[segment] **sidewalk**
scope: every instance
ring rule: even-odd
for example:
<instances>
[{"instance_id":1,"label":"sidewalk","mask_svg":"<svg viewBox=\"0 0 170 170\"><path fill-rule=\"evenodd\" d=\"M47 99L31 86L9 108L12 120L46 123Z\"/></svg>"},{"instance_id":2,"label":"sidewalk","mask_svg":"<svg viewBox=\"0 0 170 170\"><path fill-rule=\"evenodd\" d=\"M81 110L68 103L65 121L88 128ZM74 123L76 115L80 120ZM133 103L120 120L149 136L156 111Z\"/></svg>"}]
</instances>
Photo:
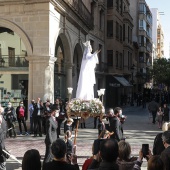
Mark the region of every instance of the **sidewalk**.
<instances>
[{"instance_id":1,"label":"sidewalk","mask_svg":"<svg viewBox=\"0 0 170 170\"><path fill-rule=\"evenodd\" d=\"M124 133L127 138L126 141L127 141L131 144L132 150L132 155L138 155L140 148L141 150L142 143L148 143L150 147L151 151L152 149L153 141L157 133L161 132L160 131L157 126L152 124L148 117L148 114L147 109L144 109L140 107L132 106L134 107L126 106L128 107L123 107L123 112L127 117L127 119L124 125ZM41 156L43 160L45 150L45 146L44 141L45 136L35 138L31 136L19 136L15 139L11 138L6 140L6 148L12 152L10 153L14 155L20 160L22 160L22 158L25 152L29 149L38 149L41 155ZM93 129L93 118L90 118L86 120L86 129L78 129L77 148L78 162L81 167L86 158L90 157L92 154L92 145L93 141L97 138L97 129ZM16 162L13 162L15 161L9 159L7 162L7 170L21 170L21 166ZM148 169L146 167L146 162L145 160L142 166L142 170ZM63 136L60 137L63 138Z\"/></svg>"}]
</instances>

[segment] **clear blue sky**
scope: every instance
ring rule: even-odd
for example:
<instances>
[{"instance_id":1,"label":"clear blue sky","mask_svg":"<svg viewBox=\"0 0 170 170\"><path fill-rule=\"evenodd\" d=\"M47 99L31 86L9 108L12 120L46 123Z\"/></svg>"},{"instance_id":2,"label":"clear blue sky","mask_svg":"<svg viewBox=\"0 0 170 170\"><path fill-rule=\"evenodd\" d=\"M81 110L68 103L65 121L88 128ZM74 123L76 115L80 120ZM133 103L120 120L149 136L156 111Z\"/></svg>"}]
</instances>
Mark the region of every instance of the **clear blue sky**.
<instances>
[{"instance_id":1,"label":"clear blue sky","mask_svg":"<svg viewBox=\"0 0 170 170\"><path fill-rule=\"evenodd\" d=\"M162 26L164 31L164 41L165 45L164 49L165 53L165 57L168 58L170 57L169 51L170 35L170 1L168 0L146 0L146 2L150 8L158 8L159 13L160 12L164 12L164 15L160 15L161 19Z\"/></svg>"}]
</instances>

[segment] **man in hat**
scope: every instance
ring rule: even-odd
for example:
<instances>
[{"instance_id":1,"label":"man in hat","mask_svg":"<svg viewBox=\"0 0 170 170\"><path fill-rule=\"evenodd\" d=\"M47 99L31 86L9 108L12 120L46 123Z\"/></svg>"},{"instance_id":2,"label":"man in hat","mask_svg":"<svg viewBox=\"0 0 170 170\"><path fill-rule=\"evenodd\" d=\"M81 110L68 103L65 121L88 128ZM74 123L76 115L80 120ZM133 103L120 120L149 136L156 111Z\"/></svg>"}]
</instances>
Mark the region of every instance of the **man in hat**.
<instances>
[{"instance_id":1,"label":"man in hat","mask_svg":"<svg viewBox=\"0 0 170 170\"><path fill-rule=\"evenodd\" d=\"M170 131L165 131L162 135L162 140L165 148L163 152L162 152L160 157L163 162L165 166L165 169L168 170L170 169Z\"/></svg>"}]
</instances>

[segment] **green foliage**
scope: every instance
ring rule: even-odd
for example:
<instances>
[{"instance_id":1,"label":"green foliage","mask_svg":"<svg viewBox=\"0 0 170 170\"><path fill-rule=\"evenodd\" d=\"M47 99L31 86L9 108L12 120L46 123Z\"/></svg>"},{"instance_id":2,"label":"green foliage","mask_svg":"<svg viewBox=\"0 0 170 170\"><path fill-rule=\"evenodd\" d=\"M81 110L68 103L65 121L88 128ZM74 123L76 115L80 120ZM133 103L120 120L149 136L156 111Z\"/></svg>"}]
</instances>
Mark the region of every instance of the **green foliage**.
<instances>
[{"instance_id":1,"label":"green foliage","mask_svg":"<svg viewBox=\"0 0 170 170\"><path fill-rule=\"evenodd\" d=\"M164 85L170 86L170 60L169 60L165 58L161 58L156 60L155 60L153 64L153 68L150 70L150 74L156 84L166 84Z\"/></svg>"}]
</instances>

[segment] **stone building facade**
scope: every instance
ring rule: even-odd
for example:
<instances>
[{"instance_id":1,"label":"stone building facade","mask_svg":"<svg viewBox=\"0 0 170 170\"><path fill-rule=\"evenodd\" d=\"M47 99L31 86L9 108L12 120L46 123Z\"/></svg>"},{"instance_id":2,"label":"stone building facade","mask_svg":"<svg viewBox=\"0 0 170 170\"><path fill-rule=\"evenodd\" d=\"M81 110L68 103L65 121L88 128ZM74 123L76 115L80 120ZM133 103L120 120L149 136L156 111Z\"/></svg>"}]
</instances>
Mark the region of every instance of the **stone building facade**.
<instances>
[{"instance_id":1,"label":"stone building facade","mask_svg":"<svg viewBox=\"0 0 170 170\"><path fill-rule=\"evenodd\" d=\"M29 66L20 68L16 67L0 67L1 74L6 75L28 75L28 103L31 99L35 99L40 96L45 101L47 97L53 102L55 98L59 97L63 98L67 97L67 87L73 87L73 98L75 96L83 51L82 41L90 40L94 51L100 48L101 52L99 57L100 63L96 71L96 77L97 83L95 87L95 91L99 88L105 87L104 83L105 79L103 75L105 59L104 57L105 53L105 38L104 34L105 30L105 24L106 6L104 0L97 1L93 0L88 1L84 0L38 0L40 1L32 0L7 0L0 3L0 30L5 28L11 30L20 37L25 47L26 53L25 59L29 62ZM1 54L1 58L3 58L3 54ZM0 87L4 87L2 83ZM1 33L7 32L6 30ZM97 97L96 92L95 95Z\"/></svg>"},{"instance_id":2,"label":"stone building facade","mask_svg":"<svg viewBox=\"0 0 170 170\"><path fill-rule=\"evenodd\" d=\"M135 59L133 55L133 44L132 37L133 23L133 19L130 13L130 5L129 0L119 0L115 1L111 0L107 0L107 30L106 35L107 39L106 43L107 55L107 60L109 73L108 73L106 81L107 87L109 90L106 91L106 101L108 98L108 106L110 107L113 105L119 105L125 103L127 103L127 99L130 94L131 96L132 90L132 86L130 82L131 78L132 78L131 73L131 67L136 63ZM126 100L122 101L120 101L124 98Z\"/></svg>"},{"instance_id":3,"label":"stone building facade","mask_svg":"<svg viewBox=\"0 0 170 170\"><path fill-rule=\"evenodd\" d=\"M140 93L143 89L143 86L145 82L149 82L150 80L148 76L147 76L151 65L152 63L152 14L145 0L138 0L136 1L130 0L130 11L135 23L134 25L133 34L133 38L138 44L138 52L136 60L137 60L137 77L138 87L137 89Z\"/></svg>"}]
</instances>

